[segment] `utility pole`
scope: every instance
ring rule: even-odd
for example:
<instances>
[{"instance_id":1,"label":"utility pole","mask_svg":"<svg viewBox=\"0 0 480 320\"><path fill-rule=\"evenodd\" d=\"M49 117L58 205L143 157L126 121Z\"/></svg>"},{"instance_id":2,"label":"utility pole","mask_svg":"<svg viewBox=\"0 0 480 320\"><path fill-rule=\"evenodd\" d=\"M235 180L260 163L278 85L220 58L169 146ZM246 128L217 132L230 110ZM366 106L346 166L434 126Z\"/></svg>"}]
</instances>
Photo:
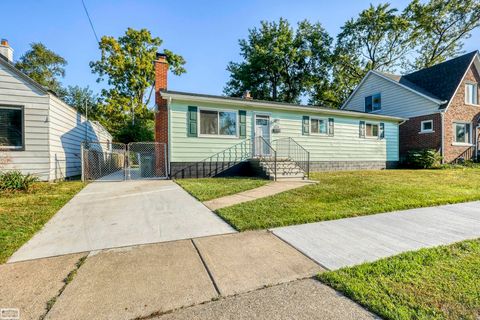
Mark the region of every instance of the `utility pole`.
<instances>
[{"instance_id":1,"label":"utility pole","mask_svg":"<svg viewBox=\"0 0 480 320\"><path fill-rule=\"evenodd\" d=\"M86 121L86 132L85 141L88 141L88 125L89 127L88 118L88 104L86 98L85 101L85 105Z\"/></svg>"}]
</instances>

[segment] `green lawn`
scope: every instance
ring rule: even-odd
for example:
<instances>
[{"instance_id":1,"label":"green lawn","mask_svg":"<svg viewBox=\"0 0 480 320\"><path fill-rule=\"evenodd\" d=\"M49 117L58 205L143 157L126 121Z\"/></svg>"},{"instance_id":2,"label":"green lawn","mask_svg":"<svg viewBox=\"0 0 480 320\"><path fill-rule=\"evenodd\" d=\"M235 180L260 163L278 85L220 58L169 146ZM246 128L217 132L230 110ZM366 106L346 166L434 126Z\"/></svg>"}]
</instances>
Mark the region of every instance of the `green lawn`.
<instances>
[{"instance_id":1,"label":"green lawn","mask_svg":"<svg viewBox=\"0 0 480 320\"><path fill-rule=\"evenodd\" d=\"M342 292L349 297L386 319L466 319L477 320L480 316L480 240L472 240L445 246L406 253L374 262L332 272L323 273L318 276L321 281Z\"/></svg>"},{"instance_id":2,"label":"green lawn","mask_svg":"<svg viewBox=\"0 0 480 320\"><path fill-rule=\"evenodd\" d=\"M28 193L20 192L0 192L0 263L4 263L18 248L26 242L67 202L79 191L83 188L84 184L79 181L74 181L70 182L50 183L39 182L34 184Z\"/></svg>"},{"instance_id":3,"label":"green lawn","mask_svg":"<svg viewBox=\"0 0 480 320\"><path fill-rule=\"evenodd\" d=\"M236 178L206 178L184 179L179 179L175 181L192 195L201 201L206 201L252 189L262 186L270 182L269 180L254 178L234 177Z\"/></svg>"},{"instance_id":4,"label":"green lawn","mask_svg":"<svg viewBox=\"0 0 480 320\"><path fill-rule=\"evenodd\" d=\"M311 178L319 181L319 183L296 189L265 198L217 210L220 216L239 230L259 229L350 217L404 209L470 201L480 200L480 169L446 169L444 170L394 170L372 171L328 172L311 174Z\"/></svg>"}]
</instances>

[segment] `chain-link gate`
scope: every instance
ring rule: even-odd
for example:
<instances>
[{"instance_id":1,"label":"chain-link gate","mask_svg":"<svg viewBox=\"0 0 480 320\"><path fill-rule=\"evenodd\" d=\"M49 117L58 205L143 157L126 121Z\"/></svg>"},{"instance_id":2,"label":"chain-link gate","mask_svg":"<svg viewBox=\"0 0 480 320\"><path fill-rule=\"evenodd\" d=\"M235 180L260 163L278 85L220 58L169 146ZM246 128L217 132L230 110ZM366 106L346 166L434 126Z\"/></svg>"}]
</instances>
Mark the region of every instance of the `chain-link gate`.
<instances>
[{"instance_id":1,"label":"chain-link gate","mask_svg":"<svg viewBox=\"0 0 480 320\"><path fill-rule=\"evenodd\" d=\"M128 158L127 160L128 164L127 179L133 180L144 179L158 179L167 177L167 159L166 146L164 143L150 142L133 142L128 144L127 151L128 149Z\"/></svg>"},{"instance_id":2,"label":"chain-link gate","mask_svg":"<svg viewBox=\"0 0 480 320\"><path fill-rule=\"evenodd\" d=\"M82 146L83 151L82 154L82 176L83 180L120 181L124 181L126 173L125 167L126 161L126 145L122 143L96 142L84 142Z\"/></svg>"},{"instance_id":3,"label":"chain-link gate","mask_svg":"<svg viewBox=\"0 0 480 320\"><path fill-rule=\"evenodd\" d=\"M86 180L105 181L117 181L147 179L160 179L167 178L167 168L166 145L162 143L150 142L136 142L126 145L122 143L84 142L82 146L82 178L85 182Z\"/></svg>"}]
</instances>

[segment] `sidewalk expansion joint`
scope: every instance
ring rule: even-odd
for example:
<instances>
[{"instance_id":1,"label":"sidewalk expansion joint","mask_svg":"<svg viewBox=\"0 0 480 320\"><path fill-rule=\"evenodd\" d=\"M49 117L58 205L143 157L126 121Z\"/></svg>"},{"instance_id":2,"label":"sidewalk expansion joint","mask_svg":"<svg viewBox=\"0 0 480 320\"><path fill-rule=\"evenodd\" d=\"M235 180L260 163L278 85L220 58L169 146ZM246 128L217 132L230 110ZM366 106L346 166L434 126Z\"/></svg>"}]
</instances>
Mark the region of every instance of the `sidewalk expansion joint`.
<instances>
[{"instance_id":1,"label":"sidewalk expansion joint","mask_svg":"<svg viewBox=\"0 0 480 320\"><path fill-rule=\"evenodd\" d=\"M326 271L331 271L331 269L325 266L317 261L301 250L292 245L291 243L283 239L270 230L268 230L268 232L286 244L302 254L302 255L306 257L317 265L324 269Z\"/></svg>"},{"instance_id":2,"label":"sidewalk expansion joint","mask_svg":"<svg viewBox=\"0 0 480 320\"><path fill-rule=\"evenodd\" d=\"M194 240L192 239L190 239L194 247L197 252L202 263L216 291L218 296L221 296L221 294L217 284L206 262L203 257Z\"/></svg>"}]
</instances>

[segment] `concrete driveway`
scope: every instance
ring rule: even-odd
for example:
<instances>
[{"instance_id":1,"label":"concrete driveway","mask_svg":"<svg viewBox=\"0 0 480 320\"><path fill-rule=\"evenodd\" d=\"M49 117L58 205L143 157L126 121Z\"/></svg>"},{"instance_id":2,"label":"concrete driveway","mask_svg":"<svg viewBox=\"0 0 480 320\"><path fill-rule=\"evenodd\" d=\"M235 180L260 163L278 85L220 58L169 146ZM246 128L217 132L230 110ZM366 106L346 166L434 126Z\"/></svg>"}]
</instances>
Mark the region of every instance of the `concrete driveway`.
<instances>
[{"instance_id":1,"label":"concrete driveway","mask_svg":"<svg viewBox=\"0 0 480 320\"><path fill-rule=\"evenodd\" d=\"M172 181L164 180L145 180L141 181L115 182L97 182L89 184L68 203L29 241L8 259L12 262L89 251L135 245L183 239L235 232L235 230Z\"/></svg>"},{"instance_id":2,"label":"concrete driveway","mask_svg":"<svg viewBox=\"0 0 480 320\"><path fill-rule=\"evenodd\" d=\"M376 260L403 252L415 250L426 247L431 247L480 237L480 202L472 202L450 205L416 209L329 221L287 227L277 228L271 231L326 268L331 270Z\"/></svg>"}]
</instances>

